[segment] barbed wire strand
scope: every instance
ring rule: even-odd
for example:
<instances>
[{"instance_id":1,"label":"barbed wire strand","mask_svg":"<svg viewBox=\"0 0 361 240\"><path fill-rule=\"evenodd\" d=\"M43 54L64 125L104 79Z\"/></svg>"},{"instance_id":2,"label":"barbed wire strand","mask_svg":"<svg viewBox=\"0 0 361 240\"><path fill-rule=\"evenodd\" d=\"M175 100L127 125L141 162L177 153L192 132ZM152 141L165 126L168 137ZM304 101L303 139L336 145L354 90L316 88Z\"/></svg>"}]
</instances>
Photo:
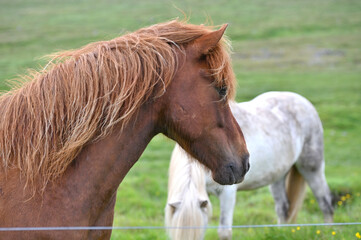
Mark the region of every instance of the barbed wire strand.
<instances>
[{"instance_id":1,"label":"barbed wire strand","mask_svg":"<svg viewBox=\"0 0 361 240\"><path fill-rule=\"evenodd\" d=\"M223 226L188 226L176 227L168 226L170 227L164 226L105 226L80 226L58 227L0 227L0 232L3 231L73 231L78 230L76 231L83 230L135 230L158 229L178 229L176 228L183 229L207 229L230 228L237 229L244 228L270 228L297 227L320 226L342 226L357 225L361 225L361 222L349 222L345 223L317 223L295 224L276 224L254 225L245 225Z\"/></svg>"}]
</instances>

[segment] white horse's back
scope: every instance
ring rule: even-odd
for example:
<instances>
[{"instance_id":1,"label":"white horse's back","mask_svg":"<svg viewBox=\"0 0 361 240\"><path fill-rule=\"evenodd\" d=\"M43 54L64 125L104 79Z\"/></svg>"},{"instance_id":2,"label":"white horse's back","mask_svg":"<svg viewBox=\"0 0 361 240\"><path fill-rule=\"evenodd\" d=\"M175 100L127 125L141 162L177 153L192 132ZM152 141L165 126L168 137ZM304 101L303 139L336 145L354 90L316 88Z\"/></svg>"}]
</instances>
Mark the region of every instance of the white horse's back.
<instances>
[{"instance_id":1,"label":"white horse's back","mask_svg":"<svg viewBox=\"0 0 361 240\"><path fill-rule=\"evenodd\" d=\"M250 169L242 183L238 184L238 189L243 190L253 189L268 185L287 173L291 167L298 159L302 151L305 142L316 130L322 139L322 126L316 111L312 104L305 98L297 94L289 92L269 92L263 94L248 102L238 103L231 104L232 112L244 134L250 155Z\"/></svg>"}]
</instances>

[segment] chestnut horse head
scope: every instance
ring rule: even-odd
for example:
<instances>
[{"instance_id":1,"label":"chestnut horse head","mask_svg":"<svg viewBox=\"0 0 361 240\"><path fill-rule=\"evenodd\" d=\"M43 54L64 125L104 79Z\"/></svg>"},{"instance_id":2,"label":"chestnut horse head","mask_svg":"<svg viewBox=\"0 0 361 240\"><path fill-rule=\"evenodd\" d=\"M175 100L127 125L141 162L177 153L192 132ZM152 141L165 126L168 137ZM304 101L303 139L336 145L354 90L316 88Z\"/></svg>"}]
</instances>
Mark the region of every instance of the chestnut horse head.
<instances>
[{"instance_id":1,"label":"chestnut horse head","mask_svg":"<svg viewBox=\"0 0 361 240\"><path fill-rule=\"evenodd\" d=\"M249 156L243 134L231 112L228 102L234 95L235 80L231 66L226 42L222 37L227 25L223 25L218 31L208 31L203 27L203 34L190 41L178 51L178 68L172 81L168 86L163 98L164 108L161 124L163 133L176 141L189 153L212 171L214 180L221 184L232 184L241 182L244 176L249 169Z\"/></svg>"}]
</instances>

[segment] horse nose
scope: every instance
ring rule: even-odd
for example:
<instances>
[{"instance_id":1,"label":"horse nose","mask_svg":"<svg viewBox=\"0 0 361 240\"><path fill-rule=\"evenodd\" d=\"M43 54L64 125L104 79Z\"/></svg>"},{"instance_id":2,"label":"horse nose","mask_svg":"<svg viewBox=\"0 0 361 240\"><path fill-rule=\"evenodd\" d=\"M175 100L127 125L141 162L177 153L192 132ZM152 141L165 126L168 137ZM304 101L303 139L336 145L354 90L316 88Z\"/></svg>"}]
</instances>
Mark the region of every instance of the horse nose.
<instances>
[{"instance_id":1,"label":"horse nose","mask_svg":"<svg viewBox=\"0 0 361 240\"><path fill-rule=\"evenodd\" d=\"M235 183L239 183L243 181L244 177L249 170L250 168L249 158L249 154L246 154L241 157L241 163L237 168L237 164L232 163L227 166L233 174L232 173L232 177L235 182Z\"/></svg>"},{"instance_id":2,"label":"horse nose","mask_svg":"<svg viewBox=\"0 0 361 240\"><path fill-rule=\"evenodd\" d=\"M249 159L249 155L248 153L244 155L243 155L242 159L245 172L243 173L245 174L249 171L250 167Z\"/></svg>"}]
</instances>

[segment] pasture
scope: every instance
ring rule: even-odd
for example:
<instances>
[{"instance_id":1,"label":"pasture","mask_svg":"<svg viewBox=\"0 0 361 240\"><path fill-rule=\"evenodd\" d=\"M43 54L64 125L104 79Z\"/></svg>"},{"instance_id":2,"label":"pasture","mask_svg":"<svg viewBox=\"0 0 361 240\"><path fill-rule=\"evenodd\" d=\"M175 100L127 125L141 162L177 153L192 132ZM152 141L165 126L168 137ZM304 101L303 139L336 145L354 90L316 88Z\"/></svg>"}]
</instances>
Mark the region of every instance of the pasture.
<instances>
[{"instance_id":1,"label":"pasture","mask_svg":"<svg viewBox=\"0 0 361 240\"><path fill-rule=\"evenodd\" d=\"M263 92L275 90L297 92L310 100L318 111L324 127L326 170L326 176L331 189L337 196L334 222L360 222L361 218L361 70L361 2L356 0L335 1L331 0L295 1L280 0L268 1L177 1L160 1L152 2L144 0L123 2L107 0L101 1L91 0L87 1L1 0L0 8L0 89L4 91L9 89L5 81L25 73L27 68L39 68L47 63L40 57L60 50L78 48L90 42L113 38L121 34L156 23L183 16L178 8L183 10L194 24L209 23L219 24L230 23L226 33L232 42L233 50L232 60L238 83L236 101L247 101ZM131 170L119 187L115 213L114 226L163 226L167 189L167 174L170 156L174 143L160 135L153 139L140 159ZM361 233L361 225L354 226L262 228L233 229L233 239L357 239L357 232ZM258 190L238 193L233 225L276 224L273 199L266 187ZM167 239L163 229L143 230L113 230L112 239ZM309 189L297 223L322 223L322 215ZM213 207L212 227L218 224L219 210L217 199L211 196ZM209 229L205 239L217 239L217 230Z\"/></svg>"}]
</instances>

